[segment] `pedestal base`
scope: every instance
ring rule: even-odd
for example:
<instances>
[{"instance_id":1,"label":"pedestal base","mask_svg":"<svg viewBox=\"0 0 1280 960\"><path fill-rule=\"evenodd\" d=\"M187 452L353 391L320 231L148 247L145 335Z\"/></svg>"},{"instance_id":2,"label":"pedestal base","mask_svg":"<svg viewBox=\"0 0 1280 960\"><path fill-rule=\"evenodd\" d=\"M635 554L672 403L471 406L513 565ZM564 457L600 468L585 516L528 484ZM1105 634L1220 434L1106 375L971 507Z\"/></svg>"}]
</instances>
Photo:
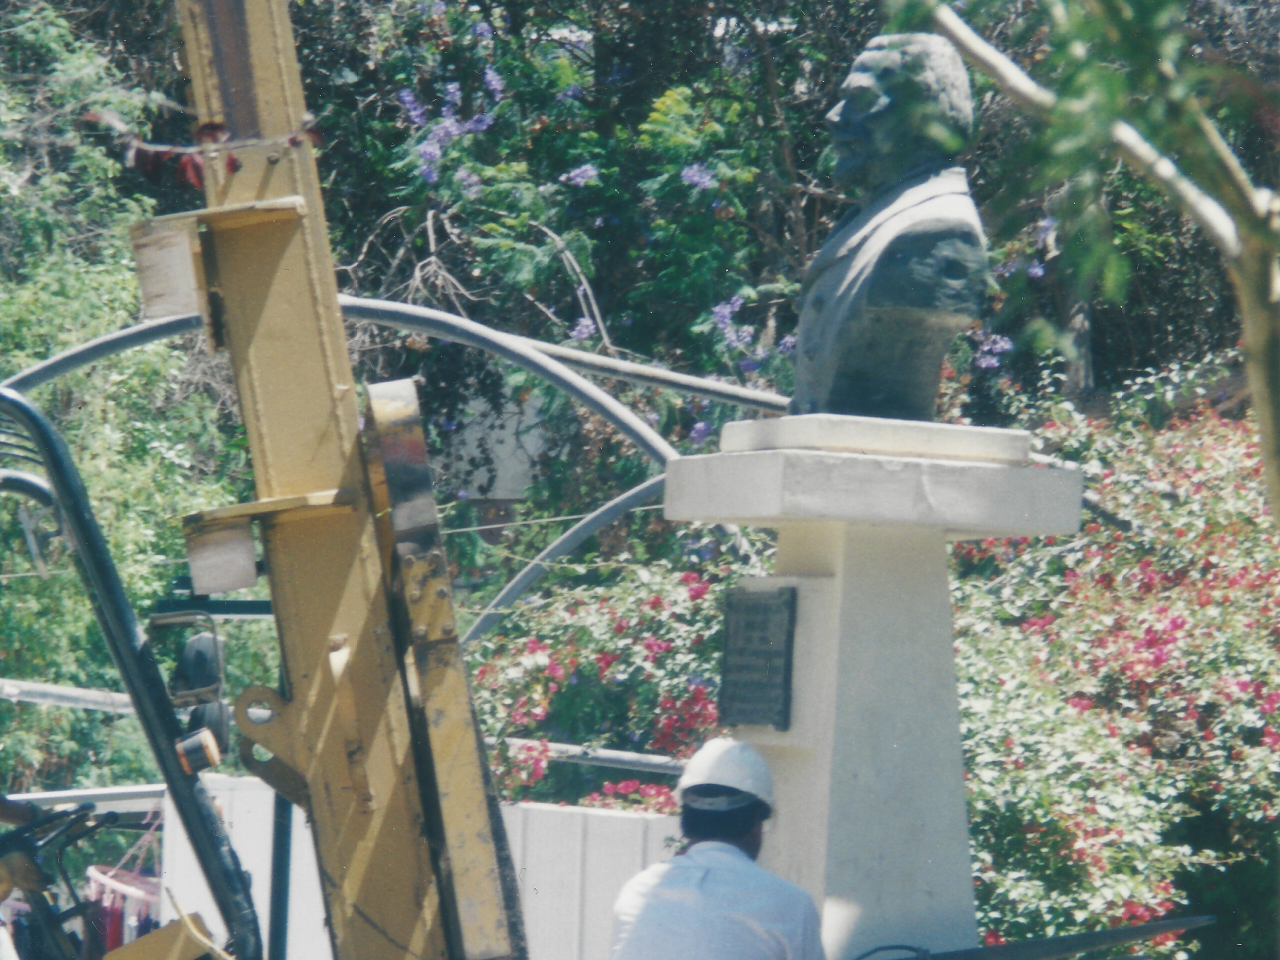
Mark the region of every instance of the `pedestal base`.
<instances>
[{"instance_id":1,"label":"pedestal base","mask_svg":"<svg viewBox=\"0 0 1280 960\"><path fill-rule=\"evenodd\" d=\"M798 595L790 730L739 726L735 734L759 747L774 771L778 812L767 833L761 863L811 891L823 914L823 938L829 960L846 960L876 946L900 942L942 952L977 945L953 646L946 538L1074 532L1079 524L1082 485L1078 473L1027 465L1025 433L909 423L900 431L860 418L802 417L731 425L724 440L740 451L685 458L668 465L666 514L669 519L737 522L778 528L776 577L751 582L764 587L795 585ZM804 446L814 442L839 443L836 452ZM751 449L792 440L798 447Z\"/></svg>"}]
</instances>

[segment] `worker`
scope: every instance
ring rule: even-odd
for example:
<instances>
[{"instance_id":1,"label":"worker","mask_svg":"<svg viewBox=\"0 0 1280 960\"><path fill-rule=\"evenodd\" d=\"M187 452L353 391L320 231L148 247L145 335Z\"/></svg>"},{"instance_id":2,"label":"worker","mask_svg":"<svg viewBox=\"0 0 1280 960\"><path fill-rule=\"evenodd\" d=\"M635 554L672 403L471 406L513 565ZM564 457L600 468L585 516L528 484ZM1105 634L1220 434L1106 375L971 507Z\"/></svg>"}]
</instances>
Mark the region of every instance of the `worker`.
<instances>
[{"instance_id":1,"label":"worker","mask_svg":"<svg viewBox=\"0 0 1280 960\"><path fill-rule=\"evenodd\" d=\"M820 921L812 898L802 889L755 864L763 843L763 824L773 813L773 782L767 763L750 745L727 738L709 740L690 760L676 788L681 802L681 829L689 844L683 852L670 860L650 866L627 882L615 903L612 960L826 960L820 940Z\"/></svg>"}]
</instances>

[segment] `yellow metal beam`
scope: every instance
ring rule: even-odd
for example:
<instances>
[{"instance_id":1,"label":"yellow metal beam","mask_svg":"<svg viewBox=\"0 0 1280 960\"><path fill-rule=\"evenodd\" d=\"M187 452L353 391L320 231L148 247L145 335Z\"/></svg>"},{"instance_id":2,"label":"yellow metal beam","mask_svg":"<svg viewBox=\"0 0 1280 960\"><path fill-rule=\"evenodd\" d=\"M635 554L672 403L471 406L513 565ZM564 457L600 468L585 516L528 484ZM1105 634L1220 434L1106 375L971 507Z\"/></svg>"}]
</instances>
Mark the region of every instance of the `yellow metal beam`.
<instances>
[{"instance_id":1,"label":"yellow metal beam","mask_svg":"<svg viewBox=\"0 0 1280 960\"><path fill-rule=\"evenodd\" d=\"M383 586L383 568L360 457L357 410L319 186L285 0L178 0L201 137L206 204L204 244L215 326L230 355L249 441L259 501L277 501L337 490L347 512L297 510L289 518L266 513L261 522L287 684L268 721L255 725L243 714L246 704L268 698L261 690L247 691L237 709L245 736L272 751L277 782L308 804L336 960L395 960L446 956L439 902L414 764L411 730Z\"/></svg>"}]
</instances>

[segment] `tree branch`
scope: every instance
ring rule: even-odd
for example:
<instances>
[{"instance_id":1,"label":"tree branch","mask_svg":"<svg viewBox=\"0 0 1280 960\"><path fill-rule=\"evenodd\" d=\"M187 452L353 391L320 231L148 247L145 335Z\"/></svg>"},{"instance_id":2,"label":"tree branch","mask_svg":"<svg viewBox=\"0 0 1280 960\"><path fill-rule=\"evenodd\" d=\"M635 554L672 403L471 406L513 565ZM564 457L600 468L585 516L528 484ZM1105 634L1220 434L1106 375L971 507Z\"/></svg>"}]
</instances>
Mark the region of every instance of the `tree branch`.
<instances>
[{"instance_id":1,"label":"tree branch","mask_svg":"<svg viewBox=\"0 0 1280 960\"><path fill-rule=\"evenodd\" d=\"M1181 173L1171 159L1163 155L1130 124L1120 120L1112 125L1110 134L1121 156L1129 165L1155 183L1201 226L1228 261L1240 257L1242 247L1236 223L1222 205ZM1047 114L1057 103L1056 95L1039 85L1014 62L978 35L950 7L939 5L933 9L934 27L951 41L964 57L993 79L1004 93L1023 107L1040 116Z\"/></svg>"},{"instance_id":2,"label":"tree branch","mask_svg":"<svg viewBox=\"0 0 1280 960\"><path fill-rule=\"evenodd\" d=\"M1236 223L1223 207L1182 174L1170 159L1162 155L1128 123L1118 121L1112 125L1111 135L1121 155L1129 165L1145 175L1170 196L1197 222L1228 260L1234 260L1240 256L1242 248Z\"/></svg>"}]
</instances>

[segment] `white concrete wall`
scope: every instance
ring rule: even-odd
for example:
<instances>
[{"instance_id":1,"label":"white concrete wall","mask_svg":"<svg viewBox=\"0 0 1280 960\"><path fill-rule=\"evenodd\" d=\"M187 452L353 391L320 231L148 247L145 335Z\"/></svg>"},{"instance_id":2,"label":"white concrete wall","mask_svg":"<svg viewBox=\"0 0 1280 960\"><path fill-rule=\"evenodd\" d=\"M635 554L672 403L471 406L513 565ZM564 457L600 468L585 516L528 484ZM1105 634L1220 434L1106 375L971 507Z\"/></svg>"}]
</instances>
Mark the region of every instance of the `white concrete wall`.
<instances>
[{"instance_id":1,"label":"white concrete wall","mask_svg":"<svg viewBox=\"0 0 1280 960\"><path fill-rule=\"evenodd\" d=\"M680 833L678 817L641 814L587 808L528 803L504 806L503 813L520 887L531 960L606 960L609 952L613 904L624 882L646 866L673 856Z\"/></svg>"},{"instance_id":2,"label":"white concrete wall","mask_svg":"<svg viewBox=\"0 0 1280 960\"><path fill-rule=\"evenodd\" d=\"M647 865L671 857L680 831L677 817L542 804L503 805L503 813L518 877L532 960L607 960L613 903L624 881ZM261 780L205 774L204 779L218 806L241 862L252 878L252 892L266 943L269 919L273 793ZM310 829L300 811L294 809L288 952L289 960L330 960L331 954ZM163 879L184 911L200 913L220 943L227 934L173 805L166 796L163 850ZM174 918L174 912L166 897L162 910L162 922Z\"/></svg>"}]
</instances>

